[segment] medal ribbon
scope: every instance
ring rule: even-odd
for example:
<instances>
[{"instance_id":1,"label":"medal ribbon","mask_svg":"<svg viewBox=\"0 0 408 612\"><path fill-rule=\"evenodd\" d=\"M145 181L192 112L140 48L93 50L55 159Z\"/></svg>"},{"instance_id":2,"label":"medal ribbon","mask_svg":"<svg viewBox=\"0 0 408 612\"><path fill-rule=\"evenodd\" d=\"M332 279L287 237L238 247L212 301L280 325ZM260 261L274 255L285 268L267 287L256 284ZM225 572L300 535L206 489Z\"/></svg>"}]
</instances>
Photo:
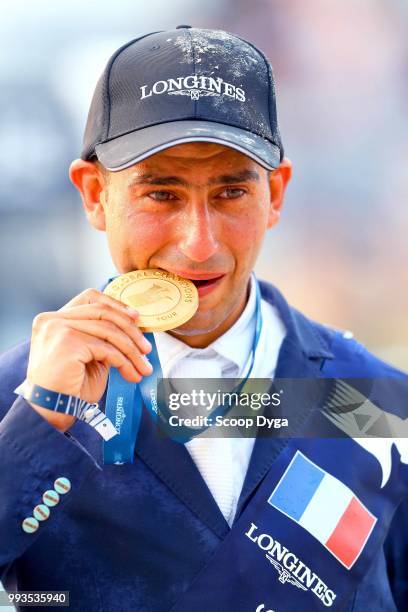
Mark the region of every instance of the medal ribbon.
<instances>
[{"instance_id":1,"label":"medal ribbon","mask_svg":"<svg viewBox=\"0 0 408 612\"><path fill-rule=\"evenodd\" d=\"M152 343L152 350L148 357L154 372L148 377L143 377L140 383L132 383L125 380L116 368L110 368L105 413L114 424L119 435L103 442L103 464L114 464L133 463L136 440L140 425L143 403L154 421L159 423L165 431L169 427L168 420L171 413L166 403L160 396L158 392L159 384L163 377L160 361L153 333L145 333L146 338ZM261 297L258 283L255 277L256 304L255 309L256 325L250 357L250 365L246 375L230 393L240 393L251 376L262 327L261 304ZM178 442L185 443L205 431L209 427L194 428L183 425L177 427L177 438L173 438ZM220 405L211 412L211 417L224 416L232 407Z\"/></svg>"}]
</instances>

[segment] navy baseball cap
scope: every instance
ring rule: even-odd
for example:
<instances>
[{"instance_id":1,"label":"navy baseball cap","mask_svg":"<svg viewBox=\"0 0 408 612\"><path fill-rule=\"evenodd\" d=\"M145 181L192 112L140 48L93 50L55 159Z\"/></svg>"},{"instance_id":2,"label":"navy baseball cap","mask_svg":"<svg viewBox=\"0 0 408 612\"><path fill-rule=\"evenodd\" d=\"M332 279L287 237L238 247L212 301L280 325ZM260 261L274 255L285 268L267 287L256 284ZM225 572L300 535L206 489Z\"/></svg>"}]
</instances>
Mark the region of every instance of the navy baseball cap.
<instances>
[{"instance_id":1,"label":"navy baseball cap","mask_svg":"<svg viewBox=\"0 0 408 612\"><path fill-rule=\"evenodd\" d=\"M196 141L217 143L240 151L268 169L275 169L284 157L277 117L274 81L271 65L262 52L249 42L224 31L194 28L184 25L172 30L151 33L130 41L115 52L108 62L96 86L88 116L81 157L85 160L97 159L110 171L119 171L171 146Z\"/></svg>"}]
</instances>

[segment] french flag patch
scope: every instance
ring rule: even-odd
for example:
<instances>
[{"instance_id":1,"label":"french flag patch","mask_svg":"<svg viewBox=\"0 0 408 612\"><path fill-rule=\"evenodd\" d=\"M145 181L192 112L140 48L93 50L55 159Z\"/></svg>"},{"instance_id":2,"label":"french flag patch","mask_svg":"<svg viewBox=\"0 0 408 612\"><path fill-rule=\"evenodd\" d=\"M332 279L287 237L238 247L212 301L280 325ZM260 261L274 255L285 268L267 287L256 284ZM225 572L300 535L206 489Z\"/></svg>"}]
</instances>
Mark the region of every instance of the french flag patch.
<instances>
[{"instance_id":1,"label":"french flag patch","mask_svg":"<svg viewBox=\"0 0 408 612\"><path fill-rule=\"evenodd\" d=\"M377 519L345 484L318 466L298 450L268 500L269 504L296 522L313 536L348 569L352 567L362 551L373 529Z\"/></svg>"}]
</instances>

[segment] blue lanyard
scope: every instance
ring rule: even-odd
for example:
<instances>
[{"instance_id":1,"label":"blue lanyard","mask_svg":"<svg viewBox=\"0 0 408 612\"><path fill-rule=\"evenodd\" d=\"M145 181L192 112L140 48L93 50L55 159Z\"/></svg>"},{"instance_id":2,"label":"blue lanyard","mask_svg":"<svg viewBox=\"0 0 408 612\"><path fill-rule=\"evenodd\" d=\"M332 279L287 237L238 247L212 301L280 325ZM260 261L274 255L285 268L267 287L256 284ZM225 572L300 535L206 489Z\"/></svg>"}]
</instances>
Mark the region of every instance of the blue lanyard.
<instances>
[{"instance_id":1,"label":"blue lanyard","mask_svg":"<svg viewBox=\"0 0 408 612\"><path fill-rule=\"evenodd\" d=\"M160 361L153 333L145 333L146 337L152 343L152 350L149 354L149 360L153 368L153 373L148 377L143 377L140 383L130 383L123 378L116 368L110 368L105 414L113 423L119 435L114 436L109 440L103 442L103 464L114 464L133 463L135 445L140 425L143 403L149 412L153 420L165 430L169 431L169 418L171 413L166 403L158 393L159 384L163 377ZM240 393L248 379L252 374L256 352L258 345L262 327L261 304L261 297L258 283L255 278L256 302L255 313L256 320L255 331L250 359L250 366L246 376L230 393ZM177 442L185 443L206 430L209 427L193 428L184 425L177 427ZM214 420L218 416L223 416L231 409L230 405L220 405L210 413Z\"/></svg>"}]
</instances>

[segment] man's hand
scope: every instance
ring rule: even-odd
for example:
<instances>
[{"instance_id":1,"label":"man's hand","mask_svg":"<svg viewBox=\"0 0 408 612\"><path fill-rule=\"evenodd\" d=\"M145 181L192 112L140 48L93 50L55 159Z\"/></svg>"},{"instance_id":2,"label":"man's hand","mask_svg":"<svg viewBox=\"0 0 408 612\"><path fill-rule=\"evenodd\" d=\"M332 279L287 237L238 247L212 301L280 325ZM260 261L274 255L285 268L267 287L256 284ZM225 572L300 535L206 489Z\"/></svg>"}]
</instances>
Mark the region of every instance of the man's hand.
<instances>
[{"instance_id":1,"label":"man's hand","mask_svg":"<svg viewBox=\"0 0 408 612\"><path fill-rule=\"evenodd\" d=\"M34 318L27 374L28 381L54 391L79 397L89 402L98 402L106 389L109 367L116 367L124 378L130 382L140 382L141 378L152 374L152 368L145 356L151 349L151 345L137 326L138 313L117 300L102 293L95 289L88 289L75 297L58 311L40 313ZM32 407L51 424L61 431L65 431L74 424L76 417L59 413L35 405L31 403Z\"/></svg>"}]
</instances>

